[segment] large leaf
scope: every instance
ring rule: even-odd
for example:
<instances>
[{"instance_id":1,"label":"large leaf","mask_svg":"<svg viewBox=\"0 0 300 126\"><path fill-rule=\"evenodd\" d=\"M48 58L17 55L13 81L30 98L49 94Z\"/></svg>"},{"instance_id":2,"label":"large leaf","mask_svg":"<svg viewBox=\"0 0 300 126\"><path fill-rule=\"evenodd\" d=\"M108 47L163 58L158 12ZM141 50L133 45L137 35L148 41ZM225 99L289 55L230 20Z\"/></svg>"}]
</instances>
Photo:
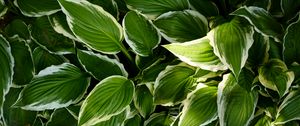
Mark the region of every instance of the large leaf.
<instances>
[{"instance_id":1,"label":"large leaf","mask_svg":"<svg viewBox=\"0 0 300 126\"><path fill-rule=\"evenodd\" d=\"M172 116L165 113L166 112L162 112L160 113L155 113L150 116L144 123L144 126L170 126L173 121L175 120L173 116L172 118Z\"/></svg>"},{"instance_id":2,"label":"large leaf","mask_svg":"<svg viewBox=\"0 0 300 126\"><path fill-rule=\"evenodd\" d=\"M77 39L69 27L67 21L67 19L64 13L60 11L61 12L58 12L49 16L48 17L50 23L54 30L58 33L70 38L74 40L78 40Z\"/></svg>"},{"instance_id":3,"label":"large leaf","mask_svg":"<svg viewBox=\"0 0 300 126\"><path fill-rule=\"evenodd\" d=\"M194 40L189 42L181 43L174 43L167 45L165 45L163 46L184 62L185 62L190 65L202 68L202 69L214 71L223 70L227 69L225 65L222 64L218 57L214 54L213 49L213 48L209 43L209 39L206 37L203 38Z\"/></svg>"},{"instance_id":4,"label":"large leaf","mask_svg":"<svg viewBox=\"0 0 300 126\"><path fill-rule=\"evenodd\" d=\"M92 3L93 4L95 4L101 6L104 10L108 12L112 15L117 19L119 19L119 15L118 6L116 2L116 1L120 1L118 0L86 0Z\"/></svg>"},{"instance_id":5,"label":"large leaf","mask_svg":"<svg viewBox=\"0 0 300 126\"><path fill-rule=\"evenodd\" d=\"M283 29L280 23L277 22L267 11L262 8L257 7L253 6L248 7L244 6L231 13L231 14L243 17L249 21L255 28L255 30L266 35L279 39L280 38L283 31Z\"/></svg>"},{"instance_id":6,"label":"large leaf","mask_svg":"<svg viewBox=\"0 0 300 126\"><path fill-rule=\"evenodd\" d=\"M156 104L171 105L177 104L179 102L186 98L186 96L195 80L192 76L195 72L194 69L184 66L168 66L167 68L160 73L156 79L154 87L154 101Z\"/></svg>"},{"instance_id":7,"label":"large leaf","mask_svg":"<svg viewBox=\"0 0 300 126\"><path fill-rule=\"evenodd\" d=\"M79 114L79 125L94 125L100 122L102 122L108 120L113 116L117 115L123 111L124 111L127 106L131 103L133 97L134 91L134 86L133 82L121 76L115 75L116 76L111 76L102 80L89 94L86 99L83 103Z\"/></svg>"},{"instance_id":8,"label":"large leaf","mask_svg":"<svg viewBox=\"0 0 300 126\"><path fill-rule=\"evenodd\" d=\"M218 115L217 110L217 87L203 87L193 92L189 95L187 100L183 103L184 108L183 106L182 114L180 117L179 125L182 126L195 126L204 125L208 124L214 120L216 120Z\"/></svg>"},{"instance_id":9,"label":"large leaf","mask_svg":"<svg viewBox=\"0 0 300 126\"><path fill-rule=\"evenodd\" d=\"M125 35L125 39L128 44L133 50L133 51L142 56L149 56L151 53L152 55L152 50L156 47L157 47L160 41L161 37L157 30L153 26L151 21L147 20L144 16L133 11L129 11L125 16L123 20L123 24Z\"/></svg>"},{"instance_id":10,"label":"large leaf","mask_svg":"<svg viewBox=\"0 0 300 126\"><path fill-rule=\"evenodd\" d=\"M239 18L235 18L231 20L231 21L218 26L212 30L208 33L208 36L210 40L210 44L214 47L214 53L219 57L223 64L224 64L233 72L236 77L238 77L241 70L244 66L248 57L248 51L252 45L254 40L253 41L253 37L254 31L252 27L244 23L243 20L239 20Z\"/></svg>"},{"instance_id":11,"label":"large leaf","mask_svg":"<svg viewBox=\"0 0 300 126\"><path fill-rule=\"evenodd\" d=\"M217 16L219 13L219 11L217 5L212 1L214 0L189 0L189 2L192 7L193 8L202 14L207 17L213 16Z\"/></svg>"},{"instance_id":12,"label":"large leaf","mask_svg":"<svg viewBox=\"0 0 300 126\"><path fill-rule=\"evenodd\" d=\"M42 2L39 0L16 0L15 2L16 6L18 6L22 13L23 14L26 16L33 17L40 17L46 15L50 15L54 13L55 13L60 10L60 8L57 1L55 0L43 0L43 2Z\"/></svg>"},{"instance_id":13,"label":"large leaf","mask_svg":"<svg viewBox=\"0 0 300 126\"><path fill-rule=\"evenodd\" d=\"M51 114L50 121L49 119L46 125L47 126L77 126L77 121L69 112L66 108L60 108L62 109L57 109Z\"/></svg>"},{"instance_id":14,"label":"large leaf","mask_svg":"<svg viewBox=\"0 0 300 126\"><path fill-rule=\"evenodd\" d=\"M13 105L20 108L27 110L33 110L38 111L48 109L53 109L65 107L69 106L70 104L77 103L83 96L86 91L89 84L90 79L85 74L80 71L80 69L73 65L68 63L64 63L64 64L56 66L52 66L45 69L39 72L39 74L35 76L29 84L24 88L20 94L18 101Z\"/></svg>"},{"instance_id":15,"label":"large leaf","mask_svg":"<svg viewBox=\"0 0 300 126\"><path fill-rule=\"evenodd\" d=\"M269 62L259 68L258 73L259 71L259 80L264 87L265 85L265 87L273 90L278 92L279 96L283 96L287 93L288 93L289 88L291 85L294 79L294 72L290 71L288 71L287 67L284 62L278 59L270 59Z\"/></svg>"},{"instance_id":16,"label":"large leaf","mask_svg":"<svg viewBox=\"0 0 300 126\"><path fill-rule=\"evenodd\" d=\"M119 114L111 117L109 120L103 121L92 126L124 126L123 123L126 118L126 115L128 111L126 110L128 109L125 110Z\"/></svg>"},{"instance_id":17,"label":"large leaf","mask_svg":"<svg viewBox=\"0 0 300 126\"><path fill-rule=\"evenodd\" d=\"M205 36L208 31L208 23L206 18L201 14L196 11L190 10L186 10L182 11L173 11L165 13L159 16L154 22L155 25L159 30L164 38L171 42L182 42L189 41L200 38L204 36Z\"/></svg>"},{"instance_id":18,"label":"large leaf","mask_svg":"<svg viewBox=\"0 0 300 126\"><path fill-rule=\"evenodd\" d=\"M130 8L132 10L136 10L146 15L151 19L153 19L158 16L166 12L173 11L179 11L184 10L189 8L189 5L187 0L125 0L126 3L129 9Z\"/></svg>"},{"instance_id":19,"label":"large leaf","mask_svg":"<svg viewBox=\"0 0 300 126\"><path fill-rule=\"evenodd\" d=\"M123 34L121 25L117 22L115 18L107 12L103 10L100 6L95 5L83 0L72 1L70 0L58 0L62 8L62 11L66 14L68 23L75 36L89 47L95 50L100 51L104 53L114 54L126 48L120 43L123 39Z\"/></svg>"},{"instance_id":20,"label":"large leaf","mask_svg":"<svg viewBox=\"0 0 300 126\"><path fill-rule=\"evenodd\" d=\"M217 97L219 121L221 126L244 126L248 125L254 114L256 105L258 98L258 94L255 90L251 90L252 82L254 78L254 76L251 72L247 70L243 70L240 75L238 79L235 78L232 73L224 75L223 78L222 82L219 84L218 89L218 99Z\"/></svg>"},{"instance_id":21,"label":"large leaf","mask_svg":"<svg viewBox=\"0 0 300 126\"><path fill-rule=\"evenodd\" d=\"M136 89L134 97L134 104L138 111L139 111L140 115L141 115L145 118L146 118L154 111L155 107L153 103L153 96L152 94L146 85L140 85L136 87Z\"/></svg>"},{"instance_id":22,"label":"large leaf","mask_svg":"<svg viewBox=\"0 0 300 126\"><path fill-rule=\"evenodd\" d=\"M288 26L287 31L284 37L283 43L284 45L283 54L283 58L287 65L288 65L296 61L296 62L300 63L300 57L299 59L300 52L299 47L300 49L300 35L299 37L300 29L300 15L297 21L293 23Z\"/></svg>"},{"instance_id":23,"label":"large leaf","mask_svg":"<svg viewBox=\"0 0 300 126\"><path fill-rule=\"evenodd\" d=\"M1 57L0 64L0 88L1 86L0 95L0 118L1 118L3 113L3 109L2 109L5 96L8 92L11 85L12 85L13 75L14 59L11 53L11 48L9 44L5 38L0 34L0 59Z\"/></svg>"},{"instance_id":24,"label":"large leaf","mask_svg":"<svg viewBox=\"0 0 300 126\"><path fill-rule=\"evenodd\" d=\"M96 54L90 51L78 50L77 53L78 58L80 62L87 72L88 72L96 78L96 79L101 80L112 75L122 75L126 77L128 76L128 74L125 69L123 65L118 61L115 59L108 58L107 56ZM102 67L99 67L100 66ZM100 68L97 68L98 67ZM96 68L98 69L95 69Z\"/></svg>"}]
</instances>

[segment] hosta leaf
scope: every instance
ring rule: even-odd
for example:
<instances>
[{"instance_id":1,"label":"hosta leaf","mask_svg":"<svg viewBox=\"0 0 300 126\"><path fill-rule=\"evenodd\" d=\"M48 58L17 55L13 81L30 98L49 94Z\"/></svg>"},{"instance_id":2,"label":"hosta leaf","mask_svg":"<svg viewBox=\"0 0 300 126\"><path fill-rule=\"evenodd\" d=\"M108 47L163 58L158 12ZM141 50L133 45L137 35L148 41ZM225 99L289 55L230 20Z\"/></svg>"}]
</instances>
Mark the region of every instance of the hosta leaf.
<instances>
[{"instance_id":1,"label":"hosta leaf","mask_svg":"<svg viewBox=\"0 0 300 126\"><path fill-rule=\"evenodd\" d=\"M202 14L207 17L213 16L217 16L219 13L219 11L217 5L212 1L214 0L189 0L190 6Z\"/></svg>"},{"instance_id":2,"label":"hosta leaf","mask_svg":"<svg viewBox=\"0 0 300 126\"><path fill-rule=\"evenodd\" d=\"M272 119L271 118L267 116L264 116L258 120L255 124L254 126L272 126Z\"/></svg>"},{"instance_id":3,"label":"hosta leaf","mask_svg":"<svg viewBox=\"0 0 300 126\"><path fill-rule=\"evenodd\" d=\"M152 94L146 85L140 85L136 87L136 89L134 99L134 104L137 109L141 115L145 118L149 117L147 116L149 115L154 111L155 107L153 103L153 96Z\"/></svg>"},{"instance_id":4,"label":"hosta leaf","mask_svg":"<svg viewBox=\"0 0 300 126\"><path fill-rule=\"evenodd\" d=\"M128 119L124 122L124 126L140 126L142 121L141 117L137 114L135 116L129 119Z\"/></svg>"},{"instance_id":5,"label":"hosta leaf","mask_svg":"<svg viewBox=\"0 0 300 126\"><path fill-rule=\"evenodd\" d=\"M152 55L152 50L156 47L157 47L160 41L161 37L157 30L154 27L150 21L146 19L143 15L136 13L138 12L130 11L125 16L123 20L123 24L125 35L125 39L128 44L133 50L133 51L139 55L144 56L149 56L151 53Z\"/></svg>"},{"instance_id":6,"label":"hosta leaf","mask_svg":"<svg viewBox=\"0 0 300 126\"><path fill-rule=\"evenodd\" d=\"M150 116L144 123L144 126L170 126L171 124L175 119L175 118L170 115L169 115L164 112L160 112L162 113L155 113Z\"/></svg>"},{"instance_id":7,"label":"hosta leaf","mask_svg":"<svg viewBox=\"0 0 300 126\"><path fill-rule=\"evenodd\" d=\"M16 0L15 3L15 4L21 11L23 15L31 17L40 17L46 15L50 15L54 13L55 13L60 10L60 8L58 2L55 0L43 0L43 2L42 2L38 0Z\"/></svg>"},{"instance_id":8,"label":"hosta leaf","mask_svg":"<svg viewBox=\"0 0 300 126\"><path fill-rule=\"evenodd\" d=\"M100 6L95 5L83 0L72 1L70 0L58 0L62 8L62 11L66 14L68 23L75 36L85 44L91 48L95 50L100 51L104 53L114 54L125 48L121 42L123 39L123 34L121 25L117 22L115 18L107 12L103 10Z\"/></svg>"},{"instance_id":9,"label":"hosta leaf","mask_svg":"<svg viewBox=\"0 0 300 126\"><path fill-rule=\"evenodd\" d=\"M77 40L77 39L69 27L67 21L66 16L63 12L59 11L61 12L58 12L54 14L48 16L49 21L51 25L56 32L65 36L71 39L76 40Z\"/></svg>"},{"instance_id":10,"label":"hosta leaf","mask_svg":"<svg viewBox=\"0 0 300 126\"><path fill-rule=\"evenodd\" d=\"M234 74L227 74L223 76L223 81L219 84L218 89L218 96L217 100L218 106L218 112L220 124L222 126L244 126L248 125L254 114L256 105L258 99L258 95L256 91L251 89L254 76L251 72L246 69L242 71L240 76L239 76L238 80L232 75Z\"/></svg>"},{"instance_id":11,"label":"hosta leaf","mask_svg":"<svg viewBox=\"0 0 300 126\"><path fill-rule=\"evenodd\" d=\"M299 106L300 102L300 91L298 90L294 90L296 91L291 91L287 97L284 100L279 107L275 122L275 124L281 124L294 120L299 120L300 118L300 110Z\"/></svg>"},{"instance_id":12,"label":"hosta leaf","mask_svg":"<svg viewBox=\"0 0 300 126\"><path fill-rule=\"evenodd\" d=\"M283 56L284 60L286 63L288 65L296 61L296 62L300 63L300 57L299 59L300 52L299 47L300 49L300 37L298 33L300 32L300 15L297 21L293 23L288 26L287 31L284 37L283 43L284 45Z\"/></svg>"},{"instance_id":13,"label":"hosta leaf","mask_svg":"<svg viewBox=\"0 0 300 126\"><path fill-rule=\"evenodd\" d=\"M18 101L13 105L20 108L27 110L33 110L38 111L48 109L53 109L65 107L69 106L70 104L77 103L83 96L86 91L89 84L90 79L85 74L80 71L80 69L73 65L68 63L66 63L56 66L51 66L39 72L39 74L35 76L29 84L24 88L20 94Z\"/></svg>"},{"instance_id":14,"label":"hosta leaf","mask_svg":"<svg viewBox=\"0 0 300 126\"><path fill-rule=\"evenodd\" d=\"M124 126L124 125L123 123L126 118L127 110L124 110L124 111L117 115L113 116L108 120L98 123L92 126Z\"/></svg>"},{"instance_id":15,"label":"hosta leaf","mask_svg":"<svg viewBox=\"0 0 300 126\"><path fill-rule=\"evenodd\" d=\"M210 43L214 48L214 53L219 57L223 64L224 64L233 72L236 77L238 77L241 70L244 66L248 57L248 51L252 45L254 40L253 39L253 35L254 31L251 26L249 26L237 18L235 18L229 22L223 24L218 26L212 30L208 33L208 38L210 39Z\"/></svg>"},{"instance_id":16,"label":"hosta leaf","mask_svg":"<svg viewBox=\"0 0 300 126\"><path fill-rule=\"evenodd\" d=\"M86 0L92 3L93 4L95 4L101 6L104 10L108 12L112 15L118 20L119 19L119 15L118 6L116 2L115 2L116 0ZM118 1L120 0L117 0Z\"/></svg>"},{"instance_id":17,"label":"hosta leaf","mask_svg":"<svg viewBox=\"0 0 300 126\"><path fill-rule=\"evenodd\" d=\"M9 44L5 38L0 34L0 59L1 57L0 64L0 88L1 86L0 95L0 118L1 118L3 113L3 109L2 109L5 96L8 92L10 87L11 87L13 78L13 71L14 63L14 59L11 53L11 48Z\"/></svg>"},{"instance_id":18,"label":"hosta leaf","mask_svg":"<svg viewBox=\"0 0 300 126\"><path fill-rule=\"evenodd\" d=\"M43 48L49 51L50 52L60 54L66 54L74 52L74 48L73 41L67 38L62 35L57 33L52 27L48 19L48 17L44 16L45 17L40 17L36 19L31 28L31 34L33 38L34 41Z\"/></svg>"},{"instance_id":19,"label":"hosta leaf","mask_svg":"<svg viewBox=\"0 0 300 126\"><path fill-rule=\"evenodd\" d=\"M278 92L279 96L281 97L288 93L289 88L294 79L294 74L292 71L288 71L287 67L284 62L278 59L270 59L269 62L259 68L258 73L259 71L259 80L264 87L265 85L265 87L273 90Z\"/></svg>"},{"instance_id":20,"label":"hosta leaf","mask_svg":"<svg viewBox=\"0 0 300 126\"><path fill-rule=\"evenodd\" d=\"M14 70L13 83L17 85L24 85L29 83L33 77L34 73L34 67L31 49L30 48L28 44L22 39L16 36L15 37L10 39L11 51L14 58L15 66L14 65Z\"/></svg>"},{"instance_id":21,"label":"hosta leaf","mask_svg":"<svg viewBox=\"0 0 300 126\"><path fill-rule=\"evenodd\" d=\"M300 1L300 0L281 0L281 8L284 14L288 19L294 17L297 13L298 11L299 13Z\"/></svg>"},{"instance_id":22,"label":"hosta leaf","mask_svg":"<svg viewBox=\"0 0 300 126\"><path fill-rule=\"evenodd\" d=\"M186 10L182 11L173 11L165 13L156 18L154 22L155 25L159 30L164 38L171 42L184 42L189 41L200 38L204 36L205 36L208 31L208 23L206 18L201 14L196 11L190 10Z\"/></svg>"},{"instance_id":23,"label":"hosta leaf","mask_svg":"<svg viewBox=\"0 0 300 126\"><path fill-rule=\"evenodd\" d=\"M14 20L8 24L5 28L5 31L6 35L10 36L8 37L13 37L14 35L18 35L22 38L26 40L30 39L30 35L27 25L23 21L19 19L16 19Z\"/></svg>"},{"instance_id":24,"label":"hosta leaf","mask_svg":"<svg viewBox=\"0 0 300 126\"><path fill-rule=\"evenodd\" d=\"M6 13L8 9L7 8L5 5L5 1L4 0L0 0L0 18Z\"/></svg>"},{"instance_id":25,"label":"hosta leaf","mask_svg":"<svg viewBox=\"0 0 300 126\"><path fill-rule=\"evenodd\" d=\"M209 124L212 121L217 119L217 87L203 87L193 92L189 95L187 100L183 103L184 108L183 106L182 114L180 117L179 125L182 126L196 126Z\"/></svg>"},{"instance_id":26,"label":"hosta leaf","mask_svg":"<svg viewBox=\"0 0 300 126\"><path fill-rule=\"evenodd\" d=\"M47 126L77 126L77 120L70 114L66 108L62 108L60 109L56 109L52 114L46 125Z\"/></svg>"},{"instance_id":27,"label":"hosta leaf","mask_svg":"<svg viewBox=\"0 0 300 126\"><path fill-rule=\"evenodd\" d=\"M141 80L142 78L141 82L143 83L154 82L161 71L165 69L169 64L173 64L172 63L164 62L163 59L158 59L158 60L148 67L143 70L142 72L142 76Z\"/></svg>"},{"instance_id":28,"label":"hosta leaf","mask_svg":"<svg viewBox=\"0 0 300 126\"><path fill-rule=\"evenodd\" d=\"M128 8L132 10L136 10L146 15L151 19L153 19L158 16L166 12L173 11L179 11L184 10L189 8L189 5L187 0L125 0L126 3Z\"/></svg>"},{"instance_id":29,"label":"hosta leaf","mask_svg":"<svg viewBox=\"0 0 300 126\"><path fill-rule=\"evenodd\" d=\"M155 82L154 89L154 102L157 104L169 105L173 105L176 104L184 99L189 91L189 90L194 82L195 81L192 76L195 72L194 69L184 66L169 66L159 74Z\"/></svg>"},{"instance_id":30,"label":"hosta leaf","mask_svg":"<svg viewBox=\"0 0 300 126\"><path fill-rule=\"evenodd\" d=\"M255 28L255 30L266 35L273 37L277 39L280 38L280 34L282 34L283 30L283 29L280 23L277 22L267 11L262 8L257 7L253 6L248 7L244 6L231 13L231 14L243 17L249 21Z\"/></svg>"},{"instance_id":31,"label":"hosta leaf","mask_svg":"<svg viewBox=\"0 0 300 126\"><path fill-rule=\"evenodd\" d=\"M257 32L255 32L253 36L254 40L254 42L250 49L249 50L249 56L247 61L250 65L254 66L258 66L263 64L268 58L269 57L268 52L270 47L269 42L269 37L264 36L261 34Z\"/></svg>"},{"instance_id":32,"label":"hosta leaf","mask_svg":"<svg viewBox=\"0 0 300 126\"><path fill-rule=\"evenodd\" d=\"M133 82L121 76L115 75L116 76L111 76L102 80L89 94L86 99L83 103L79 114L79 125L93 125L103 121L109 120L112 116L117 115L123 111L124 111L127 106L131 103L133 97L134 91L134 86Z\"/></svg>"},{"instance_id":33,"label":"hosta leaf","mask_svg":"<svg viewBox=\"0 0 300 126\"><path fill-rule=\"evenodd\" d=\"M166 45L163 46L184 62L185 62L190 65L202 68L202 69L214 71L221 70L225 70L226 68L226 66L222 64L218 57L214 54L213 49L213 48L209 43L209 39L206 37L203 38L194 40L189 42L181 43L174 43Z\"/></svg>"},{"instance_id":34,"label":"hosta leaf","mask_svg":"<svg viewBox=\"0 0 300 126\"><path fill-rule=\"evenodd\" d=\"M123 65L118 61L115 59L108 58L107 56L96 54L90 51L78 50L77 55L79 60L82 65L86 70L88 72L96 78L96 79L101 80L112 75L122 75L126 77L128 76L128 74L125 69ZM102 67L99 67L100 66ZM98 67L100 68L97 68ZM96 68L98 69L95 69Z\"/></svg>"}]
</instances>

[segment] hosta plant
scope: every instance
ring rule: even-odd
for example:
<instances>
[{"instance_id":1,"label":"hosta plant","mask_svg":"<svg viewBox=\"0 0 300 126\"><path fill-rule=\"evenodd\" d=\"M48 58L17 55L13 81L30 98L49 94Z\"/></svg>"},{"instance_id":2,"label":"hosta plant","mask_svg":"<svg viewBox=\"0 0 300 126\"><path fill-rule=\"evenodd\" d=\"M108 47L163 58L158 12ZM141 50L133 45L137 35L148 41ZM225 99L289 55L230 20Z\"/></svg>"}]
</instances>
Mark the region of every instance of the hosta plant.
<instances>
[{"instance_id":1,"label":"hosta plant","mask_svg":"<svg viewBox=\"0 0 300 126\"><path fill-rule=\"evenodd\" d=\"M299 12L300 0L41 0L0 0L0 88L0 125L9 126L184 126L298 126L300 115L300 17Z\"/></svg>"}]
</instances>

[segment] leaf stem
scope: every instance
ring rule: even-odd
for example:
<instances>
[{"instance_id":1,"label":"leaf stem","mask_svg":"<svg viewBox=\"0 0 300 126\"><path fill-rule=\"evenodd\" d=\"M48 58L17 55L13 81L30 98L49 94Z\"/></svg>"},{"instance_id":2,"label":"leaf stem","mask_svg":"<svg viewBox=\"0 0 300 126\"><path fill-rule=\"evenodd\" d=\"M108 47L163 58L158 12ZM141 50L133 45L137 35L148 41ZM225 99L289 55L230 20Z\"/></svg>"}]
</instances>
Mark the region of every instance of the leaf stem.
<instances>
[{"instance_id":1,"label":"leaf stem","mask_svg":"<svg viewBox=\"0 0 300 126\"><path fill-rule=\"evenodd\" d=\"M121 44L121 50L122 52L128 59L132 64L136 64L135 63L132 57L127 50L123 44Z\"/></svg>"}]
</instances>

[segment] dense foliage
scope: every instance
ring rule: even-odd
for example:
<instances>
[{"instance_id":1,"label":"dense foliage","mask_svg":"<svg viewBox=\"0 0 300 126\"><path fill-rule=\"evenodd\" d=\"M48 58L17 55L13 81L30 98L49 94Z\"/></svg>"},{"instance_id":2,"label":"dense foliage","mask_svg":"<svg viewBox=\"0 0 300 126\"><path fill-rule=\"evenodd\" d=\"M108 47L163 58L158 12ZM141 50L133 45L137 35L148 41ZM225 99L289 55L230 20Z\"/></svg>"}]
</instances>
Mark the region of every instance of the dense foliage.
<instances>
[{"instance_id":1,"label":"dense foliage","mask_svg":"<svg viewBox=\"0 0 300 126\"><path fill-rule=\"evenodd\" d=\"M0 125L9 126L93 126L200 126L249 126L272 126L276 125L297 126L300 118L300 22L299 10L300 6L300 0L0 0L0 89Z\"/></svg>"}]
</instances>

